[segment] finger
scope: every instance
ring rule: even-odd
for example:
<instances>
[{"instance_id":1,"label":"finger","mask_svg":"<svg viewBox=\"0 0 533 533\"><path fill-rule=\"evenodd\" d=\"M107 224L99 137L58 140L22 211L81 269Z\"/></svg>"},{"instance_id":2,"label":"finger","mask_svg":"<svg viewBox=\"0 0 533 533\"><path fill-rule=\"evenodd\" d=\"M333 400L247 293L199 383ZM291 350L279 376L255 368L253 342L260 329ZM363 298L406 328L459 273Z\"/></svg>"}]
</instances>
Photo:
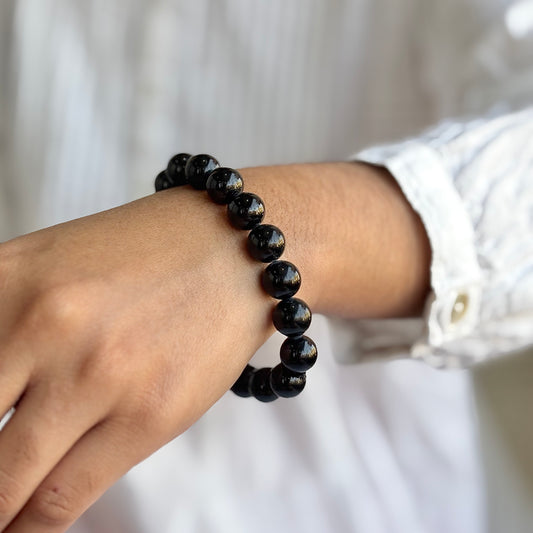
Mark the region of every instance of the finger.
<instances>
[{"instance_id":1,"label":"finger","mask_svg":"<svg viewBox=\"0 0 533 533\"><path fill-rule=\"evenodd\" d=\"M98 422L103 417L103 413L95 412L93 403L79 394L56 390L48 384L41 384L28 389L20 402L14 415L0 434L0 532L13 519L43 480L79 438Z\"/></svg>"},{"instance_id":2,"label":"finger","mask_svg":"<svg viewBox=\"0 0 533 533\"><path fill-rule=\"evenodd\" d=\"M151 452L140 453L135 444L136 440L131 432L119 427L110 419L98 425L80 439L38 488L21 512L3 533L62 533L115 482Z\"/></svg>"},{"instance_id":3,"label":"finger","mask_svg":"<svg viewBox=\"0 0 533 533\"><path fill-rule=\"evenodd\" d=\"M32 369L30 358L25 355L29 353L24 341L12 340L8 344L4 343L0 344L0 420L14 406L23 394L31 375Z\"/></svg>"}]
</instances>

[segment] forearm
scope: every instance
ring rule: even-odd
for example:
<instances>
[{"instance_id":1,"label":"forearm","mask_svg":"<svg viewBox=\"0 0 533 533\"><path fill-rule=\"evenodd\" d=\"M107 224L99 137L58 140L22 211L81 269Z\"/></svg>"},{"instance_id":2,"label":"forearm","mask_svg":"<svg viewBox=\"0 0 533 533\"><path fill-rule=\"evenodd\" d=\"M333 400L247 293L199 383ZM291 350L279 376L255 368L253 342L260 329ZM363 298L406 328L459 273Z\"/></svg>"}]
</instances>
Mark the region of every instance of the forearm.
<instances>
[{"instance_id":1,"label":"forearm","mask_svg":"<svg viewBox=\"0 0 533 533\"><path fill-rule=\"evenodd\" d=\"M419 314L429 289L430 249L425 231L419 218L407 202L394 180L387 171L381 168L357 163L321 163L249 168L242 170L246 189L257 193L265 201L266 209L265 221L279 226L285 234L287 243L283 258L295 263L301 271L303 280L300 296L309 302L314 311L325 314L356 318L409 316Z\"/></svg>"}]
</instances>

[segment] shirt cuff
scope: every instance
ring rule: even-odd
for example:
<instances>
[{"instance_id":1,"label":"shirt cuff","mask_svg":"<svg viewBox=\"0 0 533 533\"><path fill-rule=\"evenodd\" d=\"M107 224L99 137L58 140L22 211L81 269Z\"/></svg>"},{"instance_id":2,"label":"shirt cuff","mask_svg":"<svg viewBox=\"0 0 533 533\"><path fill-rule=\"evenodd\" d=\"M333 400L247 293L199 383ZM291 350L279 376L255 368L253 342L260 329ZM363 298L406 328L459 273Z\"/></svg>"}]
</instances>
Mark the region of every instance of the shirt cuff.
<instances>
[{"instance_id":1,"label":"shirt cuff","mask_svg":"<svg viewBox=\"0 0 533 533\"><path fill-rule=\"evenodd\" d=\"M477 260L473 227L459 194L438 152L429 146L416 141L408 141L399 144L369 149L355 155L352 159L386 167L396 180L413 209L419 214L428 235L432 251L431 272L431 291L427 299L423 317L418 319L400 319L348 321L337 319L329 319L334 332L333 339L343 339L338 343L337 358L342 363L352 363L371 358L396 357L400 354L423 360L435 367L463 367L474 363L483 358L483 354L475 350L463 353L450 350L448 346L455 346L458 339L469 336L476 328L479 322L482 282L482 272Z\"/></svg>"}]
</instances>

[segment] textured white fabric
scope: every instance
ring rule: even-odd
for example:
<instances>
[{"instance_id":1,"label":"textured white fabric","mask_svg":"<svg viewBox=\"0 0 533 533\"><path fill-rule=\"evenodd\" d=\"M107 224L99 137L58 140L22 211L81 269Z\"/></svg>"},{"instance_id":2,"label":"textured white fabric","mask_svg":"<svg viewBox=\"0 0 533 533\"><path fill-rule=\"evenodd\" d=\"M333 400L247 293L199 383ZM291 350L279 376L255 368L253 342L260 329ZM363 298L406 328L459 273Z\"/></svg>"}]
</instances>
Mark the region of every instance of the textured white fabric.
<instances>
[{"instance_id":1,"label":"textured white fabric","mask_svg":"<svg viewBox=\"0 0 533 533\"><path fill-rule=\"evenodd\" d=\"M451 366L531 342L522 318L531 313L530 257L531 187L518 191L531 168L531 119L527 112L469 123L452 119L438 131L406 143L400 141L443 119L468 114L500 116L530 104L533 79L531 1L489 0L451 0L439 3L422 0L271 0L264 2L241 0L90 0L8 0L0 4L0 163L0 239L115 205L151 192L153 176L175 150L211 152L229 166L343 159L374 143L399 142L361 155L389 166L426 223L435 255L432 274L434 297L428 304L428 320L352 323L337 333L337 322L316 316L310 334L319 343L320 359L301 398L265 406L227 395L193 428L131 472L71 529L76 533L256 532L473 533L484 531L484 516L469 384L466 372L440 372L412 360L339 367L333 357L354 361L388 355L421 357L434 364ZM469 307L452 332L449 321L458 291L468 291ZM255 356L271 361L276 358L280 340L276 335ZM496 223L484 219L500 198L519 203L497 210ZM504 231L519 217L521 232ZM519 268L513 250L524 250Z\"/></svg>"},{"instance_id":2,"label":"textured white fabric","mask_svg":"<svg viewBox=\"0 0 533 533\"><path fill-rule=\"evenodd\" d=\"M339 349L339 356L345 363L374 355L380 356L384 347L392 354L409 345L411 355L435 366L454 367L469 365L495 356L513 352L533 343L533 188L531 184L533 169L533 107L523 111L466 123L448 122L422 136L393 145L368 149L358 154L356 158L374 164L384 164L395 177L411 204L420 215L429 236L432 248L431 282L432 290L424 317L419 320L379 321L368 320L358 324L347 324L349 331L359 330L348 351ZM454 308L460 295L465 305L460 317L454 320ZM391 343L394 332L399 335Z\"/></svg>"}]
</instances>

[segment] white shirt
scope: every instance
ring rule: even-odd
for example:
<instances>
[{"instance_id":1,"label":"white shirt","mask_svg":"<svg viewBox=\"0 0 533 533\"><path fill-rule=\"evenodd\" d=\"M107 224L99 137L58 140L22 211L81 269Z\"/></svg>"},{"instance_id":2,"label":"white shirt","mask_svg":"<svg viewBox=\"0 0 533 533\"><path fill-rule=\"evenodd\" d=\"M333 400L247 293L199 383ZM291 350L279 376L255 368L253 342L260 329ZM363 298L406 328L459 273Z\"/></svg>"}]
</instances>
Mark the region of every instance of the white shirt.
<instances>
[{"instance_id":1,"label":"white shirt","mask_svg":"<svg viewBox=\"0 0 533 533\"><path fill-rule=\"evenodd\" d=\"M410 359L421 359L435 366L459 366L526 346L532 342L533 294L532 190L529 182L533 163L531 93L533 78L533 2L466 0L432 3L422 0L249 2L242 0L209 1L21 0L0 4L3 45L0 49L1 138L0 239L112 206L152 192L152 179L175 151L209 152L229 166L358 158L388 166L426 226L432 247L432 291L423 320L343 322L316 316L310 334L318 343L321 359L311 373L307 390L299 398L266 406L226 395L198 424L127 475L72 528L72 532L289 532L482 532L485 526L475 427L466 372L440 372ZM272 362L277 356L279 337L273 337L255 356ZM353 363L376 358L370 365L340 366L337 361ZM390 356L407 359L387 364L378 360ZM362 147L393 142L361 153ZM447 121L422 135L420 130Z\"/></svg>"}]
</instances>

